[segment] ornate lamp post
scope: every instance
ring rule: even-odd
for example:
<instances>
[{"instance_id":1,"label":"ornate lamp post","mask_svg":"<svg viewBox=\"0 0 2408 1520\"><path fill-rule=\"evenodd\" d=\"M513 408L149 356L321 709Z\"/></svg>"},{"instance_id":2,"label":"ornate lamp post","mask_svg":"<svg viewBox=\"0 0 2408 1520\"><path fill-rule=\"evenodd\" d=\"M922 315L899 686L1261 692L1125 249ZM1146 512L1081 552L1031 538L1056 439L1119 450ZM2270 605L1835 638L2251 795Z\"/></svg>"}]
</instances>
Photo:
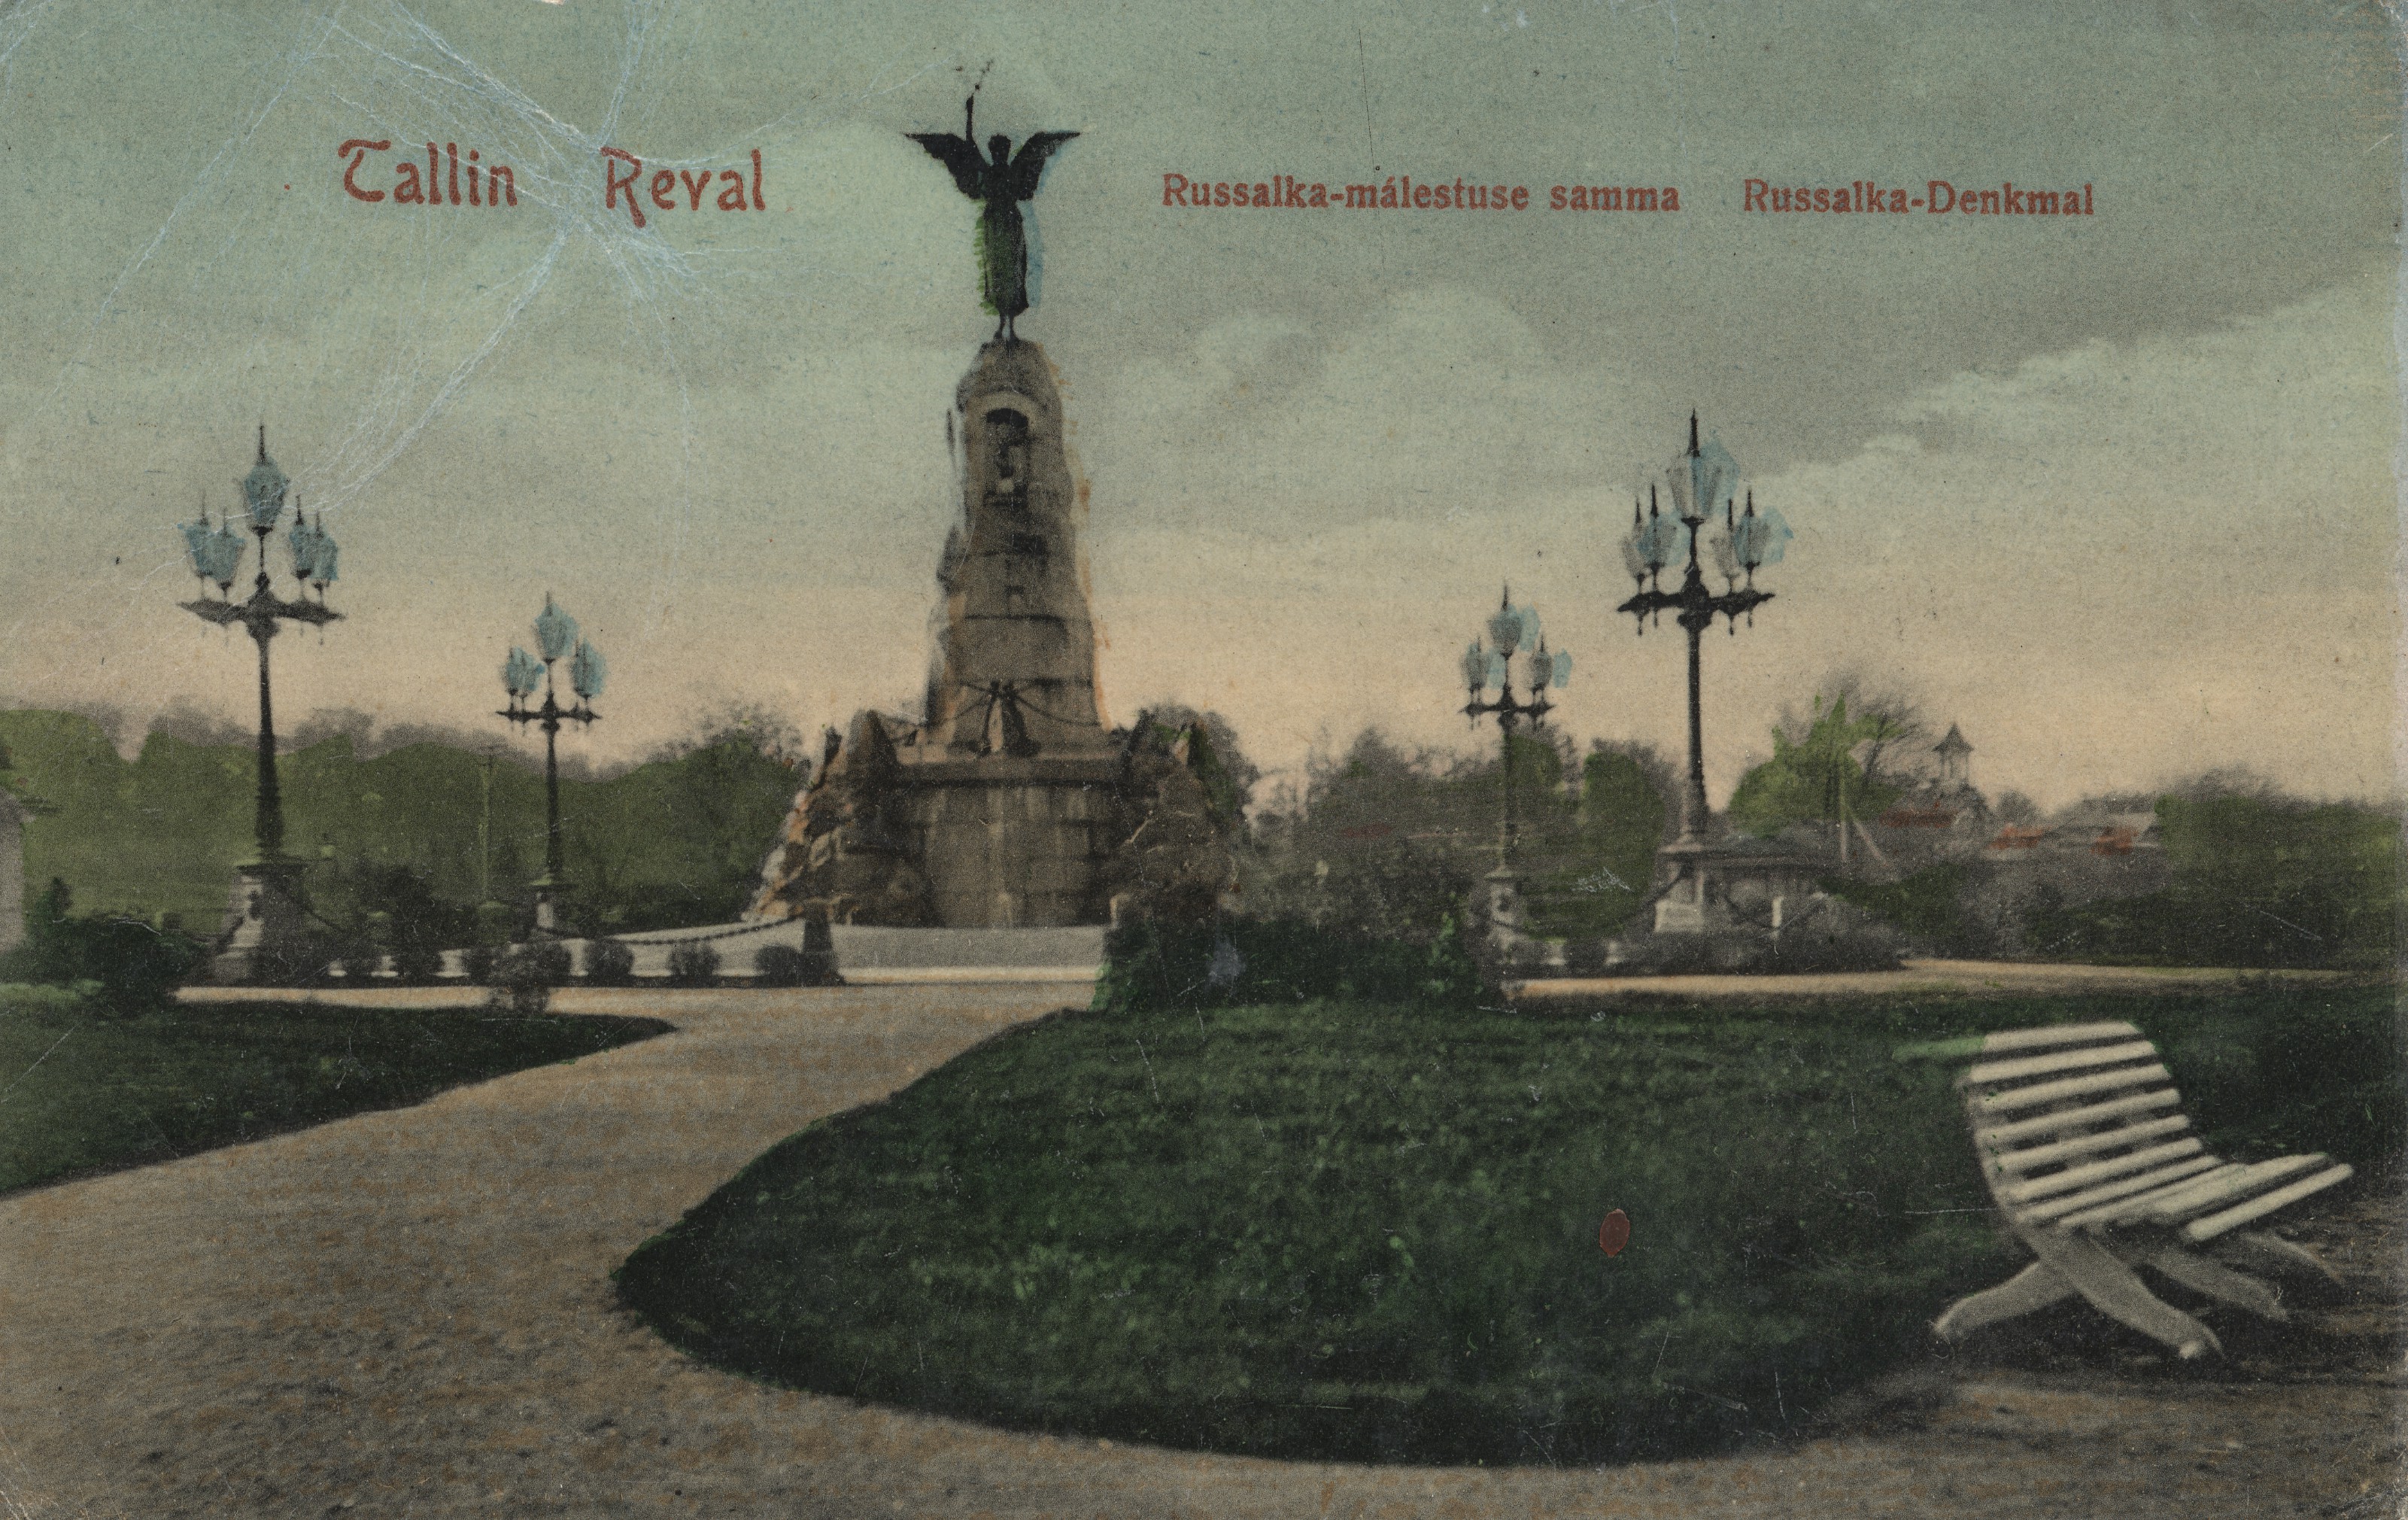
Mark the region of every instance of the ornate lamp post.
<instances>
[{"instance_id":1,"label":"ornate lamp post","mask_svg":"<svg viewBox=\"0 0 2408 1520\"><path fill-rule=\"evenodd\" d=\"M1616 609L1634 616L1640 632L1669 609L1688 637L1687 775L1681 797L1681 838L1663 851L1670 891L1658 901L1657 932L1695 931L1704 929L1710 824L1701 753L1701 638L1718 615L1735 635L1738 620L1773 597L1753 584L1757 569L1779 561L1791 533L1777 509L1759 512L1748 492L1744 515L1733 509L1739 466L1717 442L1699 446L1698 418L1692 413L1688 450L1667 474L1675 514L1663 516L1652 487L1644 516L1635 502L1633 526L1622 546L1627 568L1637 584L1636 594ZM1701 566L1698 537L1719 503L1726 523L1710 543L1717 572L1727 581L1724 594L1710 593ZM1681 554L1685 528L1686 563L1682 583L1674 592L1660 589L1660 573Z\"/></svg>"},{"instance_id":2,"label":"ornate lamp post","mask_svg":"<svg viewBox=\"0 0 2408 1520\"><path fill-rule=\"evenodd\" d=\"M513 645L501 671L509 705L495 714L516 724L537 723L545 734L547 798L546 870L537 882L537 928L541 932L557 932L557 898L566 892L558 782L556 739L564 720L589 725L600 716L589 704L604 689L607 663L591 643L580 638L576 620L556 608L548 593L545 609L533 623L540 659ZM564 709L556 701L554 665L566 657L577 705ZM527 707L526 700L540 684L544 697L539 707Z\"/></svg>"},{"instance_id":3,"label":"ornate lamp post","mask_svg":"<svg viewBox=\"0 0 2408 1520\"><path fill-rule=\"evenodd\" d=\"M1508 950L1521 938L1524 919L1513 862L1518 841L1512 746L1514 726L1525 718L1535 724L1555 708L1544 693L1567 685L1572 663L1569 652L1548 652L1535 608L1513 608L1507 587L1486 626L1490 649L1475 638L1462 656L1461 672L1469 695L1463 711L1475 726L1482 716L1494 716L1499 727L1503 794L1497 868L1486 876L1489 891L1489 939ZM1525 654L1527 697L1516 699L1511 663L1516 652ZM1493 686L1498 694L1492 699L1484 695Z\"/></svg>"},{"instance_id":4,"label":"ornate lamp post","mask_svg":"<svg viewBox=\"0 0 2408 1520\"><path fill-rule=\"evenodd\" d=\"M247 547L230 511L222 523L211 525L205 506L198 522L181 524L194 571L203 583L203 596L181 606L211 624L243 626L257 649L259 709L253 856L240 863L211 974L221 981L252 980L277 954L302 937L304 910L300 881L306 863L286 854L273 724L269 646L283 621L323 625L341 617L325 606L325 588L337 579L337 546L320 523L308 523L296 504L290 539L293 571L302 587L299 600L286 601L273 594L267 543L282 515L289 480L267 454L262 424L255 465L239 482L248 529L258 538L259 566L251 595L238 604L230 597ZM213 581L220 595L206 595Z\"/></svg>"}]
</instances>

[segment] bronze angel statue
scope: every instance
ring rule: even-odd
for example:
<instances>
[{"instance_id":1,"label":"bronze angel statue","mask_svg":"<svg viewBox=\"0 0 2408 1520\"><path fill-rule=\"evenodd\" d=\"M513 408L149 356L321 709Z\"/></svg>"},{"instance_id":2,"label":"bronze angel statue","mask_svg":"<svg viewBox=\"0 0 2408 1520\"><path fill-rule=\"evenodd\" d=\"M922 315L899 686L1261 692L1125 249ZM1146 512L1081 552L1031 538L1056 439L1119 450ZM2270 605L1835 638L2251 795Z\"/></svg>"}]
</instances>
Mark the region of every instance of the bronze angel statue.
<instances>
[{"instance_id":1,"label":"bronze angel statue","mask_svg":"<svg viewBox=\"0 0 2408 1520\"><path fill-rule=\"evenodd\" d=\"M999 317L997 338L1013 339L1013 320L1029 308L1026 240L1018 202L1034 198L1045 163L1055 149L1080 134L1073 132L1035 133L1013 155L1010 137L997 134L988 140L992 162L975 145L974 93L966 103L964 135L906 134L949 168L961 193L983 205L977 234L982 305Z\"/></svg>"}]
</instances>

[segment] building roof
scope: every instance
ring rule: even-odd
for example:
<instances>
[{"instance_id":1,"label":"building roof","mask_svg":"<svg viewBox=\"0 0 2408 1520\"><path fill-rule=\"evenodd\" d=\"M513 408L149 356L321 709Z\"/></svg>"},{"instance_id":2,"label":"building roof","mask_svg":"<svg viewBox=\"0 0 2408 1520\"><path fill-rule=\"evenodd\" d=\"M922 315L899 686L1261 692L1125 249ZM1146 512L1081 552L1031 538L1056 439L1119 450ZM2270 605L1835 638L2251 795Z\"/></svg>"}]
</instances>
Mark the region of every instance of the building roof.
<instances>
[{"instance_id":1,"label":"building roof","mask_svg":"<svg viewBox=\"0 0 2408 1520\"><path fill-rule=\"evenodd\" d=\"M1971 753L1973 747L1963 737L1957 724L1952 723L1946 734L1941 741L1933 747L1935 752L1943 754Z\"/></svg>"}]
</instances>

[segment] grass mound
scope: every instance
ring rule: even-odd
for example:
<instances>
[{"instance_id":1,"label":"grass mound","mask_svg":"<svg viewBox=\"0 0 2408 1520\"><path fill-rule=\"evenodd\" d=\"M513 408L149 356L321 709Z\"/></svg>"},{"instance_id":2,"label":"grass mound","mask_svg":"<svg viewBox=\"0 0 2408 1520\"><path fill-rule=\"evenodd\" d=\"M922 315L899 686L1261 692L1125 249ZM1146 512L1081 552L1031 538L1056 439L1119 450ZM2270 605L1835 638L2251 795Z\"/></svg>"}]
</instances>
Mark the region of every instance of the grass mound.
<instances>
[{"instance_id":1,"label":"grass mound","mask_svg":"<svg viewBox=\"0 0 2408 1520\"><path fill-rule=\"evenodd\" d=\"M276 1003L162 1006L130 1016L112 1016L58 988L0 988L0 1191L165 1159L372 1110L415 1103L447 1088L584 1055L668 1031L670 1025L645 1018L500 1016L480 1010L416 1011Z\"/></svg>"},{"instance_id":2,"label":"grass mound","mask_svg":"<svg viewBox=\"0 0 2408 1520\"><path fill-rule=\"evenodd\" d=\"M890 1100L825 1120L773 1148L620 1269L623 1297L676 1344L717 1363L787 1384L1022 1427L1262 1455L1373 1460L1573 1462L1684 1453L1788 1428L1829 1398L1922 1351L1936 1310L2007 1268L1944 1068L1893 1059L1897 1044L2028 1023L2133 1016L2161 1039L2186 1082L2252 1084L2237 1104L2195 1093L2195 1113L2246 1112L2258 1128L2315 1127L2291 1109L2332 1110L2321 1070L2280 1068L2280 1052L2303 1043L2371 1072L2366 1126L2316 1137L2326 1150L2397 1142L2397 1035L2387 989L2297 998L1997 1001L1770 1012L1688 1010L1571 1021L1334 1002L1206 1011L1063 1014L978 1047ZM1632 1222L1628 1248L1610 1258L1599 1248L1600 1219L1618 1207ZM2279 1070L2243 1069L2269 1051Z\"/></svg>"}]
</instances>

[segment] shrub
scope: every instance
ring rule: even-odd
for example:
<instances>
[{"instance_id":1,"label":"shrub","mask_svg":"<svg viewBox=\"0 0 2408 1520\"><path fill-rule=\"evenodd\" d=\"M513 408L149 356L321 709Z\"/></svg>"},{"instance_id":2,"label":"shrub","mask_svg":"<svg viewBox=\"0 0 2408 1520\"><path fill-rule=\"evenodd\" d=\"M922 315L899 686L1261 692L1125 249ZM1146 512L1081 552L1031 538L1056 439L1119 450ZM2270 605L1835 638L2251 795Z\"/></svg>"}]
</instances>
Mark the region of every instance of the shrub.
<instances>
[{"instance_id":1,"label":"shrub","mask_svg":"<svg viewBox=\"0 0 2408 1520\"><path fill-rule=\"evenodd\" d=\"M334 964L348 985L361 985L376 978L385 964L385 953L374 940L364 936L347 936L334 942Z\"/></svg>"},{"instance_id":2,"label":"shrub","mask_svg":"<svg viewBox=\"0 0 2408 1520\"><path fill-rule=\"evenodd\" d=\"M495 968L501 953L497 947L486 944L472 945L462 952L461 961L465 977L467 982L478 984L490 984L494 982Z\"/></svg>"},{"instance_id":3,"label":"shrub","mask_svg":"<svg viewBox=\"0 0 2408 1520\"><path fill-rule=\"evenodd\" d=\"M500 954L494 968L494 1002L506 1005L514 1012L524 1015L541 1014L548 1007L551 989L569 979L571 956L566 945L557 940L539 940L510 947Z\"/></svg>"},{"instance_id":4,"label":"shrub","mask_svg":"<svg viewBox=\"0 0 2408 1520\"><path fill-rule=\"evenodd\" d=\"M443 966L443 954L440 947L431 944L406 943L396 946L392 954L392 967L397 980L407 983L420 983L433 981L439 976Z\"/></svg>"},{"instance_id":5,"label":"shrub","mask_svg":"<svg viewBox=\"0 0 2408 1520\"><path fill-rule=\"evenodd\" d=\"M72 896L64 882L55 880L25 911L27 939L0 960L0 980L70 985L84 982L96 983L95 997L114 1010L128 1011L157 1005L201 963L208 952L200 940L129 914L71 915Z\"/></svg>"},{"instance_id":6,"label":"shrub","mask_svg":"<svg viewBox=\"0 0 2408 1520\"><path fill-rule=\"evenodd\" d=\"M627 985L633 981L634 952L628 944L615 939L599 938L587 940L583 952L583 974L589 983L598 985Z\"/></svg>"},{"instance_id":7,"label":"shrub","mask_svg":"<svg viewBox=\"0 0 2408 1520\"><path fill-rule=\"evenodd\" d=\"M675 986L708 986L715 983L721 966L721 954L713 944L698 941L687 941L677 944L670 950L667 959L668 982Z\"/></svg>"},{"instance_id":8,"label":"shrub","mask_svg":"<svg viewBox=\"0 0 2408 1520\"><path fill-rule=\"evenodd\" d=\"M754 958L755 982L764 986L796 986L834 984L838 982L831 957L825 951L814 952L783 945L771 945L761 950Z\"/></svg>"},{"instance_id":9,"label":"shrub","mask_svg":"<svg viewBox=\"0 0 2408 1520\"><path fill-rule=\"evenodd\" d=\"M1299 919L1226 920L1217 925L1179 925L1142 921L1123 923L1107 936L1105 965L1097 985L1095 1008L1123 1010L1300 1003L1321 997L1345 997L1444 1007L1471 1007L1480 997L1481 972L1454 917L1446 917L1435 940L1427 945L1329 933Z\"/></svg>"}]
</instances>

